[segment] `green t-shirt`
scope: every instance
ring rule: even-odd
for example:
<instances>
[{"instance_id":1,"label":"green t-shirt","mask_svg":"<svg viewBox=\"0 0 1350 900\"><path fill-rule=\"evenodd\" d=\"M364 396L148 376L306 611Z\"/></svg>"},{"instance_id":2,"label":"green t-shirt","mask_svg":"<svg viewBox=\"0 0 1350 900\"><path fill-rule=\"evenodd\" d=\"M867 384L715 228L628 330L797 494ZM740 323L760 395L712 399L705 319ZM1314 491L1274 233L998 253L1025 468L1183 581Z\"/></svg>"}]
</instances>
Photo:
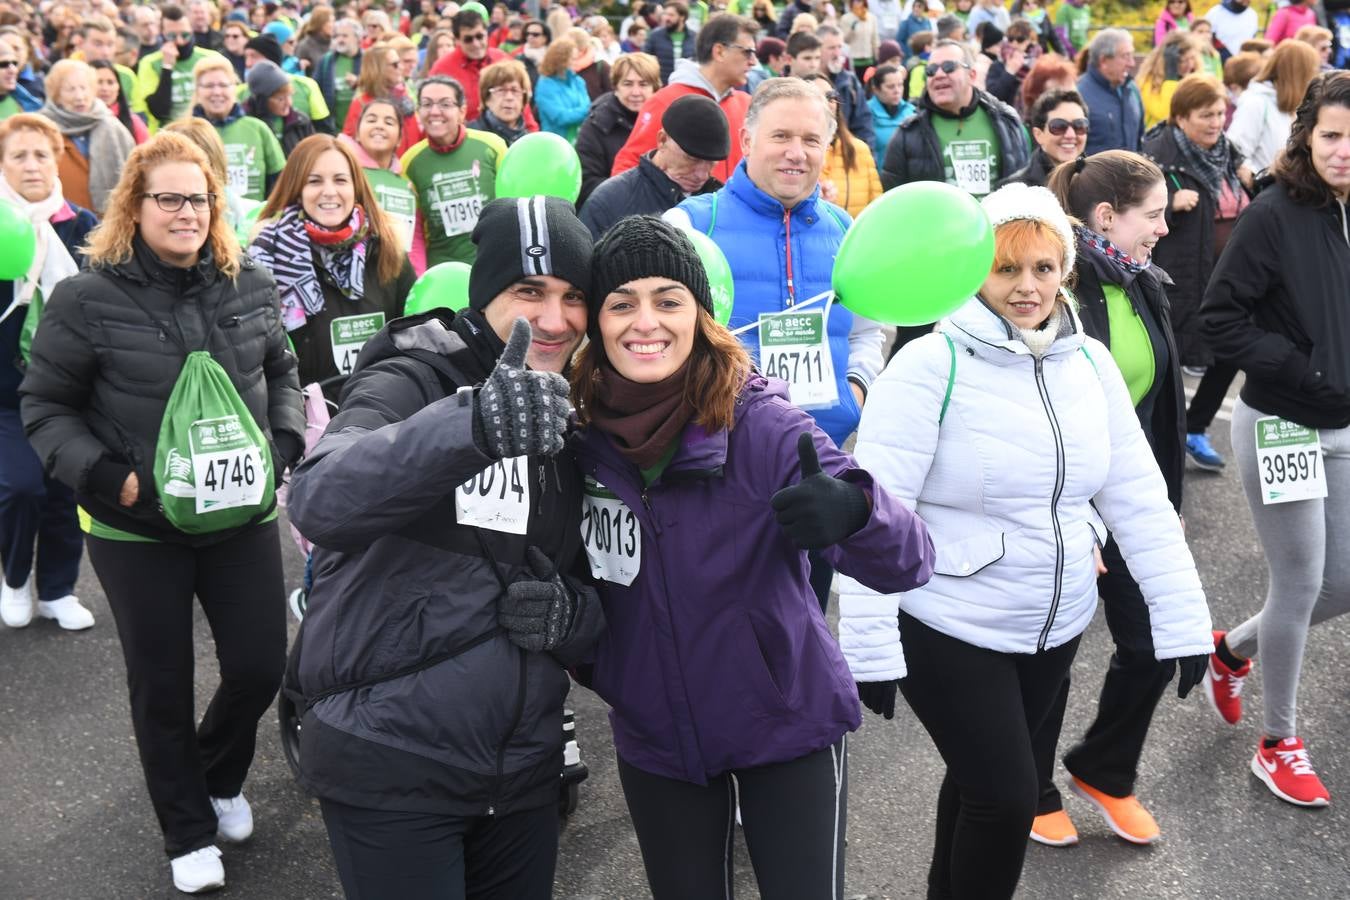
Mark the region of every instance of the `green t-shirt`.
<instances>
[{"instance_id":1,"label":"green t-shirt","mask_svg":"<svg viewBox=\"0 0 1350 900\"><path fill-rule=\"evenodd\" d=\"M1091 8L1086 4L1076 7L1066 2L1062 2L1056 12L1054 21L1056 25L1065 28L1067 34L1075 52L1083 49L1087 46L1089 29L1091 21Z\"/></svg>"},{"instance_id":2,"label":"green t-shirt","mask_svg":"<svg viewBox=\"0 0 1350 900\"><path fill-rule=\"evenodd\" d=\"M243 198L256 201L265 201L267 176L279 173L286 165L280 143L265 123L251 116L243 116L223 126L217 126L218 133L225 147L227 170L227 187Z\"/></svg>"},{"instance_id":3,"label":"green t-shirt","mask_svg":"<svg viewBox=\"0 0 1350 900\"><path fill-rule=\"evenodd\" d=\"M195 88L192 69L203 60L220 57L219 52L197 47L188 59L179 59L175 64L172 74L171 111L169 121L188 115L194 102ZM146 106L146 99L154 94L160 84L162 68L162 51L157 50L143 58L138 67L139 96L133 99L133 110L146 114L150 133L156 132L161 123L151 114Z\"/></svg>"},{"instance_id":4,"label":"green t-shirt","mask_svg":"<svg viewBox=\"0 0 1350 900\"><path fill-rule=\"evenodd\" d=\"M507 149L505 142L495 134L467 128L461 144L454 150L444 153L433 150L425 139L408 150L402 158L402 170L417 192L417 205L426 244L426 264L430 266L449 261L458 261L472 264L476 257L476 248L470 237L483 207L495 197L495 182L498 169Z\"/></svg>"},{"instance_id":5,"label":"green t-shirt","mask_svg":"<svg viewBox=\"0 0 1350 900\"><path fill-rule=\"evenodd\" d=\"M1107 307L1110 336L1110 352L1124 378L1133 404L1137 406L1150 390L1155 378L1156 362L1152 345L1147 329L1126 293L1118 285L1104 284L1103 291Z\"/></svg>"},{"instance_id":6,"label":"green t-shirt","mask_svg":"<svg viewBox=\"0 0 1350 900\"><path fill-rule=\"evenodd\" d=\"M993 183L1000 178L1000 146L997 133L987 112L978 105L974 112L965 119L954 119L938 115L929 116L942 150L944 181L981 198L991 191Z\"/></svg>"},{"instance_id":7,"label":"green t-shirt","mask_svg":"<svg viewBox=\"0 0 1350 900\"><path fill-rule=\"evenodd\" d=\"M346 76L353 71L353 58L340 54L336 54L333 67L334 89L334 105L333 112L335 127L340 130L345 123L349 108L355 95L355 87L347 85Z\"/></svg>"},{"instance_id":8,"label":"green t-shirt","mask_svg":"<svg viewBox=\"0 0 1350 900\"><path fill-rule=\"evenodd\" d=\"M23 111L18 102L10 95L0 98L0 120L19 114Z\"/></svg>"},{"instance_id":9,"label":"green t-shirt","mask_svg":"<svg viewBox=\"0 0 1350 900\"><path fill-rule=\"evenodd\" d=\"M682 31L678 32L667 32L671 40L673 51L673 59L678 60L682 57L682 48L686 38L686 32Z\"/></svg>"},{"instance_id":10,"label":"green t-shirt","mask_svg":"<svg viewBox=\"0 0 1350 900\"><path fill-rule=\"evenodd\" d=\"M381 210L392 219L403 243L403 252L406 253L411 247L416 225L417 201L412 186L406 179L386 169L367 168L363 170L375 194L377 203Z\"/></svg>"}]
</instances>

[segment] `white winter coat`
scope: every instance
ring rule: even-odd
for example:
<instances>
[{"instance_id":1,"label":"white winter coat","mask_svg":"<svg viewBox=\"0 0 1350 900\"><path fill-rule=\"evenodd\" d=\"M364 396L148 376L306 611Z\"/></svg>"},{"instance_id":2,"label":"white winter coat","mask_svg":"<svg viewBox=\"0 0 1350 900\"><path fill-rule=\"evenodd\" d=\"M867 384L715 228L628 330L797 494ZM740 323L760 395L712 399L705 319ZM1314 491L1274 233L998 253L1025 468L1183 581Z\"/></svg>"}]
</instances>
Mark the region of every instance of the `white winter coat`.
<instances>
[{"instance_id":1,"label":"white winter coat","mask_svg":"<svg viewBox=\"0 0 1350 900\"><path fill-rule=\"evenodd\" d=\"M861 682L904 678L906 671L896 616L898 607L933 628L971 644L1001 652L1030 653L1064 644L1086 629L1097 604L1094 544L1105 541L1102 519L1111 530L1149 606L1156 659L1212 653L1211 622L1202 588L1175 512L1117 366L1104 344L1085 336L1076 315L1065 315L1059 335L1039 363L1010 324L974 297L933 333L905 346L870 389L854 455L885 489L914 507L928 527L937 553L933 577L925 586L905 594L881 595L844 576L840 586L840 641L854 677ZM946 414L939 420L950 382Z\"/></svg>"},{"instance_id":2,"label":"white winter coat","mask_svg":"<svg viewBox=\"0 0 1350 900\"><path fill-rule=\"evenodd\" d=\"M1292 125L1292 114L1278 110L1275 86L1268 82L1253 81L1237 101L1232 120L1226 133L1227 138L1242 155L1245 161L1254 173L1268 168L1277 153L1287 143Z\"/></svg>"}]
</instances>

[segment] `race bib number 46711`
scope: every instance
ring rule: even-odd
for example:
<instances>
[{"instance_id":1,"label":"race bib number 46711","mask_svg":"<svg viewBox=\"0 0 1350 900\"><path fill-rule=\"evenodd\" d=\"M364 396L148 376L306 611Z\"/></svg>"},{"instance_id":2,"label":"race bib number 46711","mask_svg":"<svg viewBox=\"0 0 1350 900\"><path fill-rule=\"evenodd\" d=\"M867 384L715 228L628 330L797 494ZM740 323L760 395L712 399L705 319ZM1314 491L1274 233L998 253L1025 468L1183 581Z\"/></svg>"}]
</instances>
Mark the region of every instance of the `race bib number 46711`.
<instances>
[{"instance_id":1,"label":"race bib number 46711","mask_svg":"<svg viewBox=\"0 0 1350 900\"><path fill-rule=\"evenodd\" d=\"M838 390L826 330L826 314L823 310L795 311L789 310L782 313L766 313L760 315L760 367L767 376L788 382L792 404L805 409L832 407L838 403Z\"/></svg>"},{"instance_id":2,"label":"race bib number 46711","mask_svg":"<svg viewBox=\"0 0 1350 900\"><path fill-rule=\"evenodd\" d=\"M1312 499L1326 498L1328 494L1319 435L1317 430L1278 417L1271 416L1258 419L1255 424L1258 475L1260 482L1262 502L1266 505Z\"/></svg>"}]
</instances>

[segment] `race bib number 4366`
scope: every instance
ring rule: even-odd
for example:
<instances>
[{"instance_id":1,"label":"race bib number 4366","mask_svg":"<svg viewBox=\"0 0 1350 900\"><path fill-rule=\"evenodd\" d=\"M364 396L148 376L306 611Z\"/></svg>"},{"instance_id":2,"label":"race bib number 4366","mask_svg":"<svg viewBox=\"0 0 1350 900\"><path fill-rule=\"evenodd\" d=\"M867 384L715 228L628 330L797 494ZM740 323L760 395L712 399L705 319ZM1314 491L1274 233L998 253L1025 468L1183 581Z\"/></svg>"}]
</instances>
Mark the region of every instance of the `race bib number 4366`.
<instances>
[{"instance_id":1,"label":"race bib number 4366","mask_svg":"<svg viewBox=\"0 0 1350 900\"><path fill-rule=\"evenodd\" d=\"M1258 419L1255 424L1258 474L1263 504L1268 505L1302 500L1326 498L1328 494L1319 435L1317 430L1277 417L1272 416Z\"/></svg>"}]
</instances>

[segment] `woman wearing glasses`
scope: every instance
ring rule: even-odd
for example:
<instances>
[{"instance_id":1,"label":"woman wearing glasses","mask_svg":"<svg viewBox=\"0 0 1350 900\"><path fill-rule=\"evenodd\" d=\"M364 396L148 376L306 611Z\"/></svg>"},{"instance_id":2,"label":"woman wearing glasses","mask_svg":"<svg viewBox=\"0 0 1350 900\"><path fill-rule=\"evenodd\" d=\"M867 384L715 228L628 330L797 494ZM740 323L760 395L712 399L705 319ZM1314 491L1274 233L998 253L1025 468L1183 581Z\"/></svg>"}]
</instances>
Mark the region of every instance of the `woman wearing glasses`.
<instances>
[{"instance_id":1,"label":"woman wearing glasses","mask_svg":"<svg viewBox=\"0 0 1350 900\"><path fill-rule=\"evenodd\" d=\"M1041 95L1026 118L1036 147L1028 164L1000 181L998 187L1017 182L1033 186L1046 186L1051 171L1060 164L1072 161L1083 155L1087 140L1089 121L1087 107L1081 96L1075 90L1051 90Z\"/></svg>"},{"instance_id":2,"label":"woman wearing glasses","mask_svg":"<svg viewBox=\"0 0 1350 900\"><path fill-rule=\"evenodd\" d=\"M285 158L281 145L268 125L258 118L246 115L243 106L237 100L237 84L232 66L224 59L216 58L202 62L194 72L196 101L193 111L194 117L206 120L216 129L225 148L227 168L226 188L242 198L257 202L264 201L285 164Z\"/></svg>"},{"instance_id":3,"label":"woman wearing glasses","mask_svg":"<svg viewBox=\"0 0 1350 900\"><path fill-rule=\"evenodd\" d=\"M288 352L273 277L241 252L217 199L225 189L201 150L180 134L162 133L134 150L110 199L103 223L88 237L86 270L59 283L49 299L20 391L25 430L50 474L74 490L90 557L116 622L128 673L132 721L150 797L160 824L176 888L189 894L224 885L218 841L241 841L253 833L252 814L241 790L253 758L257 724L278 689L285 661L285 600L275 508L264 489L210 481L217 455L197 451L155 465L162 421L189 354L204 351L233 389L252 422L233 416L236 428L261 436L244 453L264 473L261 453L269 453L276 476L299 457L305 428L294 356ZM221 683L199 723L194 714L193 595L200 601L215 640ZM203 518L192 534L170 523L163 505L186 490L251 514L243 524L216 530Z\"/></svg>"},{"instance_id":4,"label":"woman wearing glasses","mask_svg":"<svg viewBox=\"0 0 1350 900\"><path fill-rule=\"evenodd\" d=\"M479 79L480 116L468 124L469 128L492 132L502 138L508 146L529 132L538 131L538 125L527 116L531 95L530 78L523 64L517 60L510 59L494 63L483 69Z\"/></svg>"}]
</instances>

